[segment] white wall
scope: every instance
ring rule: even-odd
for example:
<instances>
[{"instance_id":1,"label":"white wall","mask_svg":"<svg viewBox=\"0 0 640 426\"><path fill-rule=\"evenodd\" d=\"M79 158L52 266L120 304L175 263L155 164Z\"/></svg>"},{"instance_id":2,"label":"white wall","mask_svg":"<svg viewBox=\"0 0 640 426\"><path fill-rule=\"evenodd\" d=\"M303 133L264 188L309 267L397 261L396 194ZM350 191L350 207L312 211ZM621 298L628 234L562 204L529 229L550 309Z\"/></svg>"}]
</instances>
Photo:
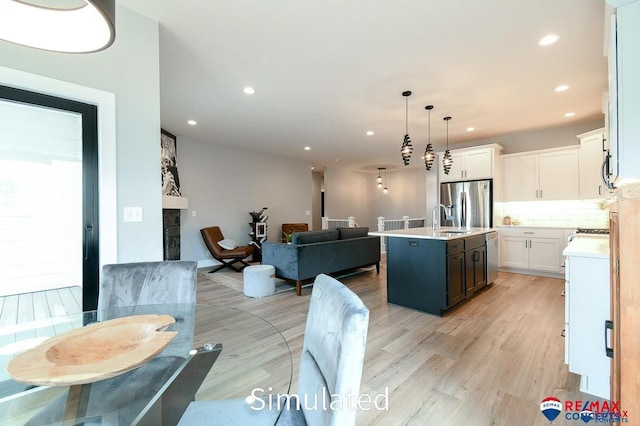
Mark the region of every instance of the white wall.
<instances>
[{"instance_id":1,"label":"white wall","mask_svg":"<svg viewBox=\"0 0 640 426\"><path fill-rule=\"evenodd\" d=\"M0 65L113 93L116 95L116 128L117 218L117 261L124 262L162 259L162 226L160 180L159 174L160 160L159 140L160 136L159 53L158 23L123 7L117 7L117 33L115 43L106 51L89 54L65 54L42 51L0 41ZM143 207L143 223L123 223L123 209L126 205Z\"/></svg>"},{"instance_id":2,"label":"white wall","mask_svg":"<svg viewBox=\"0 0 640 426\"><path fill-rule=\"evenodd\" d=\"M377 229L377 217L383 216L388 219L398 219L405 215L412 218L421 217L427 217L426 206L427 194L433 193L436 186L435 181L436 171L427 172L424 167L419 168L401 169L394 171L387 171L387 186L390 191L386 194L376 187L376 180L377 172L369 176L370 186L369 190L372 195L372 223L373 229ZM429 179L429 185L426 184Z\"/></svg>"},{"instance_id":3,"label":"white wall","mask_svg":"<svg viewBox=\"0 0 640 426\"><path fill-rule=\"evenodd\" d=\"M371 180L371 174L362 172L354 171L338 167L330 167L325 170L324 177L325 199L325 216L337 219L345 219L350 216L354 216L358 225L371 227L373 217L370 206L371 204L371 193L370 189L371 185L375 185L375 177Z\"/></svg>"},{"instance_id":4,"label":"white wall","mask_svg":"<svg viewBox=\"0 0 640 426\"><path fill-rule=\"evenodd\" d=\"M181 259L199 261L202 266L213 262L200 234L200 229L209 226L220 226L224 236L243 244L250 242L249 236L251 217L248 213L268 206L268 241L280 241L282 223L311 223L311 216L305 213L312 210L312 174L309 162L207 142L191 140L177 134L177 163L182 195L189 198L189 209L181 211Z\"/></svg>"}]
</instances>

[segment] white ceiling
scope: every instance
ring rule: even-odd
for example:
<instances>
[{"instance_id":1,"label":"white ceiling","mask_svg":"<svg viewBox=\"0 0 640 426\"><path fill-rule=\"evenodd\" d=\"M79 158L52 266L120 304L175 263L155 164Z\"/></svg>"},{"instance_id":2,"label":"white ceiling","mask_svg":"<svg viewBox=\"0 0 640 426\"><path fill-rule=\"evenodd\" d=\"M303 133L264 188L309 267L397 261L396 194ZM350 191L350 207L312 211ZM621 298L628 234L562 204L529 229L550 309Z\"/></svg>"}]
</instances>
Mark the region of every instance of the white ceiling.
<instances>
[{"instance_id":1,"label":"white ceiling","mask_svg":"<svg viewBox=\"0 0 640 426\"><path fill-rule=\"evenodd\" d=\"M332 165L338 158L341 165L363 170L375 170L377 166L402 167L400 149L405 129L405 100L400 93L409 89L409 132L415 149L411 166L418 167L427 139L427 104L433 104L431 134L436 150L443 149L446 131L443 116L451 115L449 138L450 144L601 118L602 93L607 89L607 62L603 54L605 4L603 0L245 0L118 0L120 4L160 22L161 119L163 128L181 137L263 151L307 160L318 166ZM545 48L537 45L538 40L549 32L559 35L558 42ZM553 89L562 83L571 86L567 92L557 93ZM242 92L245 86L255 87L256 93L250 97ZM197 126L188 126L187 119L197 120ZM573 118L563 117L569 111L576 112ZM376 131L374 136L365 136L367 130ZM475 132L464 130L473 125Z\"/></svg>"}]
</instances>

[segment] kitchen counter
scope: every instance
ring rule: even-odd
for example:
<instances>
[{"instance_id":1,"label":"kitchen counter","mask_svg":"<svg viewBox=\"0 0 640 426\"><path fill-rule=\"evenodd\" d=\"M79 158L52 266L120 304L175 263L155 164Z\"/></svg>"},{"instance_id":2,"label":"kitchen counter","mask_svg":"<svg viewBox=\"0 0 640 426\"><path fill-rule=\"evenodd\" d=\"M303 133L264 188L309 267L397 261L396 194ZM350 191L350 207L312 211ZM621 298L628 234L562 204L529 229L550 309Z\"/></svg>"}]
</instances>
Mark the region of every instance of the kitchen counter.
<instances>
[{"instance_id":1,"label":"kitchen counter","mask_svg":"<svg viewBox=\"0 0 640 426\"><path fill-rule=\"evenodd\" d=\"M391 237L412 238L421 239L444 240L450 240L485 234L491 232L497 231L497 228L467 228L469 229L454 227L440 227L435 231L430 227L422 227L416 228L394 230L379 232L369 232L369 235L385 237Z\"/></svg>"},{"instance_id":2,"label":"kitchen counter","mask_svg":"<svg viewBox=\"0 0 640 426\"><path fill-rule=\"evenodd\" d=\"M564 250L563 253L564 256L574 256L598 258L609 258L609 237L605 235L597 236L586 235L584 236L579 236L572 240Z\"/></svg>"},{"instance_id":3,"label":"kitchen counter","mask_svg":"<svg viewBox=\"0 0 640 426\"><path fill-rule=\"evenodd\" d=\"M574 230L580 227L592 228L594 226L582 226L560 225L545 225L533 224L529 224L507 225L501 224L496 226L496 228L504 229L515 228L515 229L520 228L530 228L553 229L569 229Z\"/></svg>"}]
</instances>

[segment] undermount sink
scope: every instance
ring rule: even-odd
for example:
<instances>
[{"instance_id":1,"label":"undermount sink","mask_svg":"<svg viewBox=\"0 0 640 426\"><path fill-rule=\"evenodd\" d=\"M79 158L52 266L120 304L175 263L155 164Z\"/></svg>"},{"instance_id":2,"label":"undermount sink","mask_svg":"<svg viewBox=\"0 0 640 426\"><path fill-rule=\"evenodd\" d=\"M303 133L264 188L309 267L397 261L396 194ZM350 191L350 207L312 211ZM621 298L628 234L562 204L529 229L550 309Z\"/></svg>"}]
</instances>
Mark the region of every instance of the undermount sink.
<instances>
[{"instance_id":1,"label":"undermount sink","mask_svg":"<svg viewBox=\"0 0 640 426\"><path fill-rule=\"evenodd\" d=\"M471 232L467 230L439 230L434 232L442 234L465 234Z\"/></svg>"}]
</instances>

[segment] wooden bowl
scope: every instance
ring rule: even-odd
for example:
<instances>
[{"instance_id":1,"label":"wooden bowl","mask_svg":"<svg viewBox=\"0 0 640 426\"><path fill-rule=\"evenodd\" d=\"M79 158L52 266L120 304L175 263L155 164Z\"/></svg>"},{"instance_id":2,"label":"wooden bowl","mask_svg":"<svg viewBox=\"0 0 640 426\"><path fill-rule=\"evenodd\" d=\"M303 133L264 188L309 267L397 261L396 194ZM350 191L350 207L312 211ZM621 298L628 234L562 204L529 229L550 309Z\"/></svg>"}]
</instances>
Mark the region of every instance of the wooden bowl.
<instances>
[{"instance_id":1,"label":"wooden bowl","mask_svg":"<svg viewBox=\"0 0 640 426\"><path fill-rule=\"evenodd\" d=\"M85 384L113 377L139 367L163 350L178 333L174 331L163 331L176 321L171 315L157 315L151 314L125 317L92 324L49 338L37 346L14 357L8 364L7 371L14 380L27 384L47 386Z\"/></svg>"}]
</instances>

